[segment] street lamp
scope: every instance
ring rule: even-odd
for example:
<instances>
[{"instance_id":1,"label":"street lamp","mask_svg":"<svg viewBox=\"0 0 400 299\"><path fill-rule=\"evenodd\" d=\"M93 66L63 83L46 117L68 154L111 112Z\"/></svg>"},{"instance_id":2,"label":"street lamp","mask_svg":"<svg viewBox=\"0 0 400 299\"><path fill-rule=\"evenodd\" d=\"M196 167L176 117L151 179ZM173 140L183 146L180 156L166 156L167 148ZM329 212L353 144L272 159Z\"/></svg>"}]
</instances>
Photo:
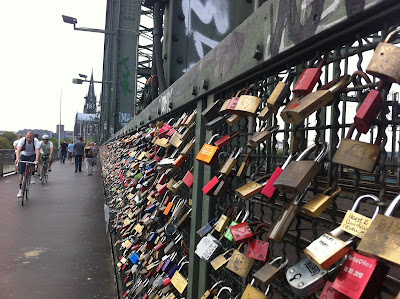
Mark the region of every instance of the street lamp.
<instances>
[{"instance_id":1,"label":"street lamp","mask_svg":"<svg viewBox=\"0 0 400 299\"><path fill-rule=\"evenodd\" d=\"M93 32L111 34L115 34L115 32L113 31L104 30L100 29L89 28L83 27L78 27L76 26L77 22L77 19L69 16L62 15L63 20L64 22L69 24L73 24L74 28L74 30L83 31Z\"/></svg>"}]
</instances>

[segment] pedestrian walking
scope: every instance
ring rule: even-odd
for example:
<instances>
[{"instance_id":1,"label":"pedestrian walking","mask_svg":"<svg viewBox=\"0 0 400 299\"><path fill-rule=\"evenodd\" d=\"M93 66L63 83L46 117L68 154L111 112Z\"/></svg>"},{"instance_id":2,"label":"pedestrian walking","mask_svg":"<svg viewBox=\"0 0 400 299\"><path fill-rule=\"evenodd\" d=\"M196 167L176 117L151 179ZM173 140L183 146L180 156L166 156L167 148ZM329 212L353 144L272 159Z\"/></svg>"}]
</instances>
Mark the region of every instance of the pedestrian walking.
<instances>
[{"instance_id":1,"label":"pedestrian walking","mask_svg":"<svg viewBox=\"0 0 400 299\"><path fill-rule=\"evenodd\" d=\"M92 175L93 171L94 161L95 152L94 154L93 142L88 142L84 150L84 158L86 163L86 167L87 175Z\"/></svg>"},{"instance_id":2,"label":"pedestrian walking","mask_svg":"<svg viewBox=\"0 0 400 299\"><path fill-rule=\"evenodd\" d=\"M71 140L69 144L68 145L68 158L70 162L71 165L73 162L73 150L74 144L72 140Z\"/></svg>"},{"instance_id":3,"label":"pedestrian walking","mask_svg":"<svg viewBox=\"0 0 400 299\"><path fill-rule=\"evenodd\" d=\"M65 161L67 154L68 145L65 141L65 140L61 143L60 147L61 151L61 161L59 162L65 163Z\"/></svg>"},{"instance_id":4,"label":"pedestrian walking","mask_svg":"<svg viewBox=\"0 0 400 299\"><path fill-rule=\"evenodd\" d=\"M81 168L82 166L82 160L84 153L85 144L82 142L84 141L83 137L80 137L78 142L75 143L73 147L73 154L75 161L75 172L82 172Z\"/></svg>"}]
</instances>

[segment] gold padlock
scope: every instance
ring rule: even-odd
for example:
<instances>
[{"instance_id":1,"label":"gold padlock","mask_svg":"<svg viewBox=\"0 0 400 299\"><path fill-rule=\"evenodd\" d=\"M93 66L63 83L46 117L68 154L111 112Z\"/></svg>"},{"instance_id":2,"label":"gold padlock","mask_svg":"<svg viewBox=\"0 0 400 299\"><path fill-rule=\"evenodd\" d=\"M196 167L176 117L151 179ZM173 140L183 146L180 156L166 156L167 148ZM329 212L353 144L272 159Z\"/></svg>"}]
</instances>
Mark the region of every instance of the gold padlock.
<instances>
[{"instance_id":1,"label":"gold padlock","mask_svg":"<svg viewBox=\"0 0 400 299\"><path fill-rule=\"evenodd\" d=\"M177 290L181 295L185 290L188 284L188 280L179 272L181 271L183 266L190 263L187 261L185 262L183 262L179 269L179 270L176 271L171 279L171 283Z\"/></svg>"},{"instance_id":2,"label":"gold padlock","mask_svg":"<svg viewBox=\"0 0 400 299\"><path fill-rule=\"evenodd\" d=\"M224 214L221 215L215 226L214 230L215 230L221 233L224 232L228 224L229 224L230 218L234 210L235 206L233 205L229 208L231 209L227 208L224 213Z\"/></svg>"},{"instance_id":3,"label":"gold padlock","mask_svg":"<svg viewBox=\"0 0 400 299\"><path fill-rule=\"evenodd\" d=\"M180 155L184 156L188 156L189 154L193 149L195 145L195 137L193 137L191 141L185 145L185 146L180 153Z\"/></svg>"},{"instance_id":4,"label":"gold padlock","mask_svg":"<svg viewBox=\"0 0 400 299\"><path fill-rule=\"evenodd\" d=\"M230 126L234 126L236 124L245 117L241 115L231 115L227 120L226 118L226 123Z\"/></svg>"},{"instance_id":5,"label":"gold padlock","mask_svg":"<svg viewBox=\"0 0 400 299\"><path fill-rule=\"evenodd\" d=\"M216 287L223 282L222 280L217 282L210 288L212 289L208 289L201 298L202 299L209 299L211 295L216 295L218 291L217 291Z\"/></svg>"},{"instance_id":6,"label":"gold padlock","mask_svg":"<svg viewBox=\"0 0 400 299\"><path fill-rule=\"evenodd\" d=\"M376 48L373 56L366 70L370 74L381 79L394 83L396 82L400 84L400 48L390 43L393 38L400 33L400 29L397 29L389 33L384 42L380 42Z\"/></svg>"},{"instance_id":7,"label":"gold padlock","mask_svg":"<svg viewBox=\"0 0 400 299\"><path fill-rule=\"evenodd\" d=\"M252 86L251 84L247 90L246 89L245 95L241 95L235 108L233 112L235 114L241 115L250 116L255 114L261 102L261 98L260 98L256 96L248 95L248 92L256 86L253 83Z\"/></svg>"},{"instance_id":8,"label":"gold padlock","mask_svg":"<svg viewBox=\"0 0 400 299\"><path fill-rule=\"evenodd\" d=\"M239 249L235 249L232 255L227 264L226 268L238 275L244 278L246 278L252 267L255 261L254 259L248 258L245 254L240 252L240 250L242 247L244 243L243 243L237 248Z\"/></svg>"},{"instance_id":9,"label":"gold padlock","mask_svg":"<svg viewBox=\"0 0 400 299\"><path fill-rule=\"evenodd\" d=\"M267 123L265 123L265 125L261 127L260 127L259 131L255 132L252 137L248 140L247 147L254 149L255 148L268 139L271 138L272 134L278 131L279 129L279 125L275 125L268 128L267 127Z\"/></svg>"},{"instance_id":10,"label":"gold padlock","mask_svg":"<svg viewBox=\"0 0 400 299\"><path fill-rule=\"evenodd\" d=\"M269 263L266 264L253 274L253 278L262 283L267 285L277 278L280 273L281 270L285 268L288 262L288 259L285 259L285 260L278 268L272 265L279 261L284 259L283 258L284 257L277 257Z\"/></svg>"},{"instance_id":11,"label":"gold padlock","mask_svg":"<svg viewBox=\"0 0 400 299\"><path fill-rule=\"evenodd\" d=\"M254 280L255 282L254 278L253 278L250 284L247 285L241 297L241 299L266 299L268 298L267 295L269 291L269 286L270 288L269 284L268 287L264 293L258 289L253 286Z\"/></svg>"},{"instance_id":12,"label":"gold padlock","mask_svg":"<svg viewBox=\"0 0 400 299\"><path fill-rule=\"evenodd\" d=\"M268 174L260 178L255 181L251 181L240 187L235 190L235 194L242 199L246 200L257 194L261 192L266 184L266 182L260 184L260 182L265 181L270 178L272 174Z\"/></svg>"},{"instance_id":13,"label":"gold padlock","mask_svg":"<svg viewBox=\"0 0 400 299\"><path fill-rule=\"evenodd\" d=\"M240 147L235 154L236 149L234 149L229 157L219 171L219 173L223 174L227 176L232 170L236 163L239 156L242 151L242 147Z\"/></svg>"},{"instance_id":14,"label":"gold padlock","mask_svg":"<svg viewBox=\"0 0 400 299\"><path fill-rule=\"evenodd\" d=\"M237 172L237 179L239 183L245 178L247 174L247 170L251 162L251 151L249 151L246 156L244 160L239 168L239 169Z\"/></svg>"},{"instance_id":15,"label":"gold padlock","mask_svg":"<svg viewBox=\"0 0 400 299\"><path fill-rule=\"evenodd\" d=\"M370 256L377 256L390 262L395 264L400 265L400 219L392 216L395 210L400 204L400 195L398 195L388 207L383 215L378 214L365 234L357 248L360 253Z\"/></svg>"},{"instance_id":16,"label":"gold padlock","mask_svg":"<svg viewBox=\"0 0 400 299\"><path fill-rule=\"evenodd\" d=\"M329 196L329 192L333 189L331 187L325 190L322 194L320 193L317 194L309 201L302 207L302 211L306 214L312 217L316 218L318 217L330 206L341 191L341 187L339 185L336 190L332 193Z\"/></svg>"},{"instance_id":17,"label":"gold padlock","mask_svg":"<svg viewBox=\"0 0 400 299\"><path fill-rule=\"evenodd\" d=\"M232 252L236 249L232 248L228 250L225 253L221 254L215 258L210 262L211 266L215 269L213 270L218 270L228 262L230 258L226 259L225 256L231 252Z\"/></svg>"},{"instance_id":18,"label":"gold padlock","mask_svg":"<svg viewBox=\"0 0 400 299\"><path fill-rule=\"evenodd\" d=\"M273 110L271 109L266 105L265 106L258 115L257 118L262 121L264 121L268 120L270 116L274 114Z\"/></svg>"},{"instance_id":19,"label":"gold padlock","mask_svg":"<svg viewBox=\"0 0 400 299\"><path fill-rule=\"evenodd\" d=\"M283 80L278 82L276 86L267 101L267 106L273 113L277 113L283 102L290 92L290 86L292 81L293 81L295 73L293 69L290 69Z\"/></svg>"},{"instance_id":20,"label":"gold padlock","mask_svg":"<svg viewBox=\"0 0 400 299\"><path fill-rule=\"evenodd\" d=\"M218 299L220 298L220 294L225 290L226 290L230 293L232 293L232 289L229 287L222 287L219 291L216 296L213 297L213 299Z\"/></svg>"}]
</instances>

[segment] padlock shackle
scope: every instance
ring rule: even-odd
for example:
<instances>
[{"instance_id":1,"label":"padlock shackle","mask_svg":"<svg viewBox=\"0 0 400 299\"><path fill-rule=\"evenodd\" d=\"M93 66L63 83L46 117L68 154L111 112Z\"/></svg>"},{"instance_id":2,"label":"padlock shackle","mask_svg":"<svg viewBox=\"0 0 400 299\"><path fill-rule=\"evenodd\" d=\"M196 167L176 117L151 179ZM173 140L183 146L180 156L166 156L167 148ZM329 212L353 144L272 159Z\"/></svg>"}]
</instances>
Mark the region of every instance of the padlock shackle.
<instances>
[{"instance_id":1,"label":"padlock shackle","mask_svg":"<svg viewBox=\"0 0 400 299\"><path fill-rule=\"evenodd\" d=\"M368 195L363 195L357 198L351 210L353 212L358 212L361 201L362 201L369 198L369 199L373 199L376 202L380 202L380 200L377 196L370 194L366 194ZM380 210L380 206L376 206L375 212L374 213L371 219L373 220L376 217Z\"/></svg>"},{"instance_id":2,"label":"padlock shackle","mask_svg":"<svg viewBox=\"0 0 400 299\"><path fill-rule=\"evenodd\" d=\"M330 196L328 197L333 198L337 196L341 191L341 187L339 186L338 185L336 189L332 194L328 195L327 195L332 189L332 187L330 187L325 190L324 190L322 194L325 195Z\"/></svg>"},{"instance_id":3,"label":"padlock shackle","mask_svg":"<svg viewBox=\"0 0 400 299\"><path fill-rule=\"evenodd\" d=\"M274 133L278 131L280 127L278 126L280 125L273 125L265 130L269 131L270 133Z\"/></svg>"},{"instance_id":4,"label":"padlock shackle","mask_svg":"<svg viewBox=\"0 0 400 299\"><path fill-rule=\"evenodd\" d=\"M234 159L238 159L239 156L243 150L243 149L241 146L237 151L236 155L235 153L233 157Z\"/></svg>"},{"instance_id":5,"label":"padlock shackle","mask_svg":"<svg viewBox=\"0 0 400 299\"><path fill-rule=\"evenodd\" d=\"M265 223L260 223L255 229L253 235L256 236L261 235L267 231L261 230L259 229L266 226L269 230L271 228L270 224L263 222Z\"/></svg>"},{"instance_id":6,"label":"padlock shackle","mask_svg":"<svg viewBox=\"0 0 400 299\"><path fill-rule=\"evenodd\" d=\"M391 42L393 37L398 34L400 33L400 28L398 29L396 29L389 33L386 38L384 42L386 43L390 43Z\"/></svg>"},{"instance_id":7,"label":"padlock shackle","mask_svg":"<svg viewBox=\"0 0 400 299\"><path fill-rule=\"evenodd\" d=\"M255 86L255 84L251 84L245 91L245 95L248 95L249 91L253 89Z\"/></svg>"},{"instance_id":8,"label":"padlock shackle","mask_svg":"<svg viewBox=\"0 0 400 299\"><path fill-rule=\"evenodd\" d=\"M327 52L324 51L321 56L322 56L322 58L320 62L317 67L318 69L322 69L322 68L324 65L327 59ZM309 68L312 68L316 61L318 60L319 56L315 56L312 60L310 60L309 64Z\"/></svg>"},{"instance_id":9,"label":"padlock shackle","mask_svg":"<svg viewBox=\"0 0 400 299\"><path fill-rule=\"evenodd\" d=\"M244 211L242 210L240 210L234 221L237 222L238 222L239 218L240 217L242 212Z\"/></svg>"},{"instance_id":10,"label":"padlock shackle","mask_svg":"<svg viewBox=\"0 0 400 299\"><path fill-rule=\"evenodd\" d=\"M179 271L181 271L183 266L190 263L188 262L190 261L186 261L184 262L183 262L179 269Z\"/></svg>"},{"instance_id":11,"label":"padlock shackle","mask_svg":"<svg viewBox=\"0 0 400 299\"><path fill-rule=\"evenodd\" d=\"M222 279L221 281L216 282L211 288L210 291L214 290L219 284L223 283Z\"/></svg>"},{"instance_id":12,"label":"padlock shackle","mask_svg":"<svg viewBox=\"0 0 400 299\"><path fill-rule=\"evenodd\" d=\"M396 196L396 197L387 208L384 214L384 215L389 216L391 216L395 210L400 204L400 195Z\"/></svg>"},{"instance_id":13,"label":"padlock shackle","mask_svg":"<svg viewBox=\"0 0 400 299\"><path fill-rule=\"evenodd\" d=\"M284 77L282 81L284 83L288 85L289 82L293 81L293 80L295 76L295 70L292 68L291 68L287 70L287 74Z\"/></svg>"},{"instance_id":14,"label":"padlock shackle","mask_svg":"<svg viewBox=\"0 0 400 299\"><path fill-rule=\"evenodd\" d=\"M214 139L215 138L219 136L219 134L216 134L212 136L208 143L210 146L211 144Z\"/></svg>"},{"instance_id":15,"label":"padlock shackle","mask_svg":"<svg viewBox=\"0 0 400 299\"><path fill-rule=\"evenodd\" d=\"M242 222L245 222L250 214L249 211L250 210L246 210L244 217L243 216Z\"/></svg>"},{"instance_id":16,"label":"padlock shackle","mask_svg":"<svg viewBox=\"0 0 400 299\"><path fill-rule=\"evenodd\" d=\"M228 287L222 287L217 294L217 297L219 297L222 291L227 290L228 290L229 293L232 293L232 288Z\"/></svg>"},{"instance_id":17,"label":"padlock shackle","mask_svg":"<svg viewBox=\"0 0 400 299\"><path fill-rule=\"evenodd\" d=\"M287 266L288 262L288 260L289 259L285 258L285 261L280 265L278 269L280 270ZM278 257L276 258L269 263L270 265L274 265L273 264L280 260L283 260L283 257Z\"/></svg>"},{"instance_id":18,"label":"padlock shackle","mask_svg":"<svg viewBox=\"0 0 400 299\"><path fill-rule=\"evenodd\" d=\"M228 250L222 254L224 256L229 253L234 251L235 249L236 248L232 248Z\"/></svg>"},{"instance_id":19,"label":"padlock shackle","mask_svg":"<svg viewBox=\"0 0 400 299\"><path fill-rule=\"evenodd\" d=\"M285 161L281 168L283 171L287 166L297 155L297 153L292 154L292 152Z\"/></svg>"},{"instance_id":20,"label":"padlock shackle","mask_svg":"<svg viewBox=\"0 0 400 299\"><path fill-rule=\"evenodd\" d=\"M322 142L322 148L321 150L315 159L316 163L320 163L325 156L329 151L329 144L326 142ZM307 158L317 146L316 142L307 148L300 154L296 160L296 161L300 161Z\"/></svg>"},{"instance_id":21,"label":"padlock shackle","mask_svg":"<svg viewBox=\"0 0 400 299\"><path fill-rule=\"evenodd\" d=\"M361 70L356 70L352 75L350 79L354 86L355 88L357 85L356 77L359 76L365 80L367 84L373 83L372 82L366 73Z\"/></svg>"},{"instance_id":22,"label":"padlock shackle","mask_svg":"<svg viewBox=\"0 0 400 299\"><path fill-rule=\"evenodd\" d=\"M236 94L235 97L238 97L242 94L240 93L244 93L246 90L247 89L243 89L239 90ZM233 97L232 95L231 99Z\"/></svg>"}]
</instances>

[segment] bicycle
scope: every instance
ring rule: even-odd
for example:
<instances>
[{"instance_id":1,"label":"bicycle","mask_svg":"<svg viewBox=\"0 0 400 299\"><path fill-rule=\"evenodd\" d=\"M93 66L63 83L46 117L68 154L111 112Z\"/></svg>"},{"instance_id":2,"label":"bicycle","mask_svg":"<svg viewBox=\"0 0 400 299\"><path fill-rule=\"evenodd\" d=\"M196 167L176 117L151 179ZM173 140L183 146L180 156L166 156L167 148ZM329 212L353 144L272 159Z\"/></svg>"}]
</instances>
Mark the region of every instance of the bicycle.
<instances>
[{"instance_id":1,"label":"bicycle","mask_svg":"<svg viewBox=\"0 0 400 299\"><path fill-rule=\"evenodd\" d=\"M32 168L27 165L26 164L24 175L23 173L22 190L22 201L21 203L23 207L24 203L24 199L28 200L30 182L31 180L31 176L32 174L31 169ZM25 161L21 161L18 163L23 163L27 164L36 165L35 162Z\"/></svg>"},{"instance_id":2,"label":"bicycle","mask_svg":"<svg viewBox=\"0 0 400 299\"><path fill-rule=\"evenodd\" d=\"M48 155L44 155L46 156L43 156L43 169L42 179L41 181L43 186L48 180L48 161L49 156Z\"/></svg>"}]
</instances>

